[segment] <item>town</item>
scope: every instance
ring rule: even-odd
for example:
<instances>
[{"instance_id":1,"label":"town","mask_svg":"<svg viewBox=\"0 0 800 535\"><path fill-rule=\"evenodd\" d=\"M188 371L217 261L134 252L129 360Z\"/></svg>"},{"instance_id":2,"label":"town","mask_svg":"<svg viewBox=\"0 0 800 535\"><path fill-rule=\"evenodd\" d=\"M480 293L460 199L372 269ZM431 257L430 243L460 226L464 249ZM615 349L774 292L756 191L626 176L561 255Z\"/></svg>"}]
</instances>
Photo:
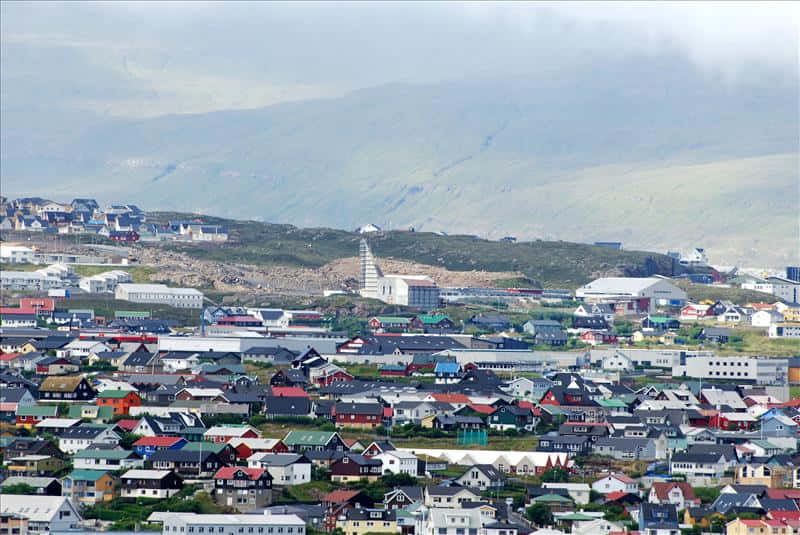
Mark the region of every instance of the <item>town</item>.
<instances>
[{"instance_id":1,"label":"town","mask_svg":"<svg viewBox=\"0 0 800 535\"><path fill-rule=\"evenodd\" d=\"M707 533L791 535L800 531L800 267L759 274L711 267L703 248L673 254L675 275L599 276L573 287L539 287L519 279L504 285L443 285L423 272L385 273L372 245L386 234L375 224L352 232L355 286L334 288L314 297L325 306L296 307L235 302L244 295L211 296L207 287L177 286L141 259L164 244L203 248L203 254L237 244L237 231L199 216L171 221L124 203L101 209L93 198L59 203L35 197L3 201L0 331L1 533L12 535L106 531L225 534L582 535L632 533L667 535ZM82 246L90 236L92 251L75 252L69 236ZM619 242L594 244L596 248L618 250ZM502 246L523 247L509 235Z\"/></svg>"}]
</instances>

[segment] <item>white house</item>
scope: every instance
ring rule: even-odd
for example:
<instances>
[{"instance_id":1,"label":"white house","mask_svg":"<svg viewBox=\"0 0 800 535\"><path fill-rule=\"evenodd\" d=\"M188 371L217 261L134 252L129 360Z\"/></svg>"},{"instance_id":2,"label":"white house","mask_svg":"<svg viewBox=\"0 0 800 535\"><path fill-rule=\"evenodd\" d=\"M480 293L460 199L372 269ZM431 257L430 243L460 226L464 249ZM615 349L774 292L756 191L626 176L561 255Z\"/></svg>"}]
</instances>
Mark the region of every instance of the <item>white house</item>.
<instances>
[{"instance_id":1,"label":"white house","mask_svg":"<svg viewBox=\"0 0 800 535\"><path fill-rule=\"evenodd\" d=\"M800 338L800 322L776 322L769 326L768 335L769 338L791 338L795 339Z\"/></svg>"},{"instance_id":2,"label":"white house","mask_svg":"<svg viewBox=\"0 0 800 535\"><path fill-rule=\"evenodd\" d=\"M61 496L31 495L19 495L3 494L0 500L0 513L7 515L16 515L28 520L28 533L35 534L47 534L57 532L74 531L80 528L81 517L77 509L67 497Z\"/></svg>"},{"instance_id":3,"label":"white house","mask_svg":"<svg viewBox=\"0 0 800 535\"><path fill-rule=\"evenodd\" d=\"M415 533L419 535L454 535L477 534L483 528L484 522L481 512L478 508L463 509L449 508L433 508L429 510L427 515L420 515L417 520L415 528Z\"/></svg>"},{"instance_id":4,"label":"white house","mask_svg":"<svg viewBox=\"0 0 800 535\"><path fill-rule=\"evenodd\" d=\"M280 454L261 452L254 454L247 458L248 467L266 469L272 477L274 486L287 486L304 484L311 481L311 462L304 456L300 454Z\"/></svg>"},{"instance_id":5,"label":"white house","mask_svg":"<svg viewBox=\"0 0 800 535\"><path fill-rule=\"evenodd\" d=\"M601 365L603 370L614 370L629 371L634 369L634 365L631 358L621 353L617 352L603 356Z\"/></svg>"},{"instance_id":6,"label":"white house","mask_svg":"<svg viewBox=\"0 0 800 535\"><path fill-rule=\"evenodd\" d=\"M418 458L410 452L397 450L389 450L375 456L374 459L380 460L382 464L382 474L398 474L405 473L413 477L417 477Z\"/></svg>"},{"instance_id":7,"label":"white house","mask_svg":"<svg viewBox=\"0 0 800 535\"><path fill-rule=\"evenodd\" d=\"M60 433L58 446L61 451L71 455L85 449L94 444L113 445L118 445L121 438L117 433L112 430L112 426L78 425L67 429Z\"/></svg>"},{"instance_id":8,"label":"white house","mask_svg":"<svg viewBox=\"0 0 800 535\"><path fill-rule=\"evenodd\" d=\"M686 292L664 279L652 277L645 278L623 277L610 277L597 279L576 290L576 298L590 303L599 302L611 302L619 300L638 300L645 299L649 301L649 312L654 312L656 305L663 305L678 306L684 304L688 298Z\"/></svg>"},{"instance_id":9,"label":"white house","mask_svg":"<svg viewBox=\"0 0 800 535\"><path fill-rule=\"evenodd\" d=\"M90 340L84 340L76 339L56 351L57 356L64 357L87 357L91 354L96 354L102 352L108 352L112 349L104 343Z\"/></svg>"},{"instance_id":10,"label":"white house","mask_svg":"<svg viewBox=\"0 0 800 535\"><path fill-rule=\"evenodd\" d=\"M783 321L783 315L774 310L761 310L751 314L751 325L754 327L763 327L768 328L774 323Z\"/></svg>"},{"instance_id":11,"label":"white house","mask_svg":"<svg viewBox=\"0 0 800 535\"><path fill-rule=\"evenodd\" d=\"M610 474L596 481L592 485L592 490L602 494L607 494L613 492L624 492L638 495L638 485L636 481L626 475L619 473L610 473Z\"/></svg>"}]
</instances>

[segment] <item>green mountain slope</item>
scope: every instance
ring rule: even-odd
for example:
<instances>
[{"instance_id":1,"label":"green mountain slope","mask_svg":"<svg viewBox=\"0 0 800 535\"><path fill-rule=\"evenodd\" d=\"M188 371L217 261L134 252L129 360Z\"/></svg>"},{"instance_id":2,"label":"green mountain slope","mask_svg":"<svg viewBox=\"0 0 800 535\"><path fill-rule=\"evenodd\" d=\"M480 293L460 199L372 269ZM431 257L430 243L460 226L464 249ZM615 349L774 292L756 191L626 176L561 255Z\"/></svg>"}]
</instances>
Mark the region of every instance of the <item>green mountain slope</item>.
<instances>
[{"instance_id":1,"label":"green mountain slope","mask_svg":"<svg viewBox=\"0 0 800 535\"><path fill-rule=\"evenodd\" d=\"M342 98L284 104L263 109L165 117L136 121L107 120L76 128L73 135L49 135L40 143L29 143L21 118L5 129L2 150L4 193L67 195L76 192L108 199L128 199L158 210L199 211L227 217L351 228L368 221L392 228L471 233L494 238L511 234L523 239L620 240L626 247L659 250L705 246L714 262L782 263L797 262L798 167L796 87L732 84L708 78L684 65L641 62L632 70L630 65L605 65L565 78L457 81L428 86L394 85L359 91Z\"/></svg>"}]
</instances>

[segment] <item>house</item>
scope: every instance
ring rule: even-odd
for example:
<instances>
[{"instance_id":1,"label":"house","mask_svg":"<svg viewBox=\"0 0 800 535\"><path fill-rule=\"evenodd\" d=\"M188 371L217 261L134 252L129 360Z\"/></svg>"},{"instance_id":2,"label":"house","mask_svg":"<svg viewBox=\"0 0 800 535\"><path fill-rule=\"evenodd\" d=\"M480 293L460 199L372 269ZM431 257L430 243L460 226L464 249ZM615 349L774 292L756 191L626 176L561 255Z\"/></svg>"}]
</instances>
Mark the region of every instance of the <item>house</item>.
<instances>
[{"instance_id":1,"label":"house","mask_svg":"<svg viewBox=\"0 0 800 535\"><path fill-rule=\"evenodd\" d=\"M679 320L684 321L689 321L698 320L706 318L710 318L714 316L711 305L705 304L696 304L690 303L681 308L679 316Z\"/></svg>"},{"instance_id":2,"label":"house","mask_svg":"<svg viewBox=\"0 0 800 535\"><path fill-rule=\"evenodd\" d=\"M437 362L434 367L435 383L438 384L451 384L458 383L461 378L461 366L456 362Z\"/></svg>"},{"instance_id":3,"label":"house","mask_svg":"<svg viewBox=\"0 0 800 535\"><path fill-rule=\"evenodd\" d=\"M336 522L339 517L344 511L365 507L372 508L376 502L363 492L356 490L339 489L332 492L324 496L321 502L325 510L325 526L328 531L333 531L336 526Z\"/></svg>"},{"instance_id":4,"label":"house","mask_svg":"<svg viewBox=\"0 0 800 535\"><path fill-rule=\"evenodd\" d=\"M589 303L607 303L612 302L616 304L615 312L625 314L644 312L653 312L657 305L674 306L681 306L687 302L687 293L665 279L653 277L608 277L597 279L579 288L575 292L576 299ZM625 305L621 311L620 304Z\"/></svg>"},{"instance_id":5,"label":"house","mask_svg":"<svg viewBox=\"0 0 800 535\"><path fill-rule=\"evenodd\" d=\"M153 453L150 459L153 468L159 470L172 470L185 477L209 477L225 464L215 452L205 450L189 451L185 448L178 450L160 450Z\"/></svg>"},{"instance_id":6,"label":"house","mask_svg":"<svg viewBox=\"0 0 800 535\"><path fill-rule=\"evenodd\" d=\"M138 393L134 391L114 390L103 390L97 394L95 402L98 406L107 406L112 407L115 416L124 415L128 415L131 407L137 407L142 405L142 400Z\"/></svg>"},{"instance_id":7,"label":"house","mask_svg":"<svg viewBox=\"0 0 800 535\"><path fill-rule=\"evenodd\" d=\"M334 423L339 427L352 427L364 429L372 429L382 425L384 413L384 407L379 403L335 403L333 410Z\"/></svg>"},{"instance_id":8,"label":"house","mask_svg":"<svg viewBox=\"0 0 800 535\"><path fill-rule=\"evenodd\" d=\"M39 388L38 395L38 399L44 401L87 401L95 398L95 391L83 376L60 376L58 377L48 377L43 380Z\"/></svg>"},{"instance_id":9,"label":"house","mask_svg":"<svg viewBox=\"0 0 800 535\"><path fill-rule=\"evenodd\" d=\"M54 405L27 405L23 406L19 406L16 411L16 426L31 430L39 423L49 418L53 418L57 417L58 406Z\"/></svg>"},{"instance_id":10,"label":"house","mask_svg":"<svg viewBox=\"0 0 800 535\"><path fill-rule=\"evenodd\" d=\"M463 475L455 480L459 485L466 487L475 487L480 489L501 488L505 485L505 476L497 469L493 465L485 464L472 465Z\"/></svg>"},{"instance_id":11,"label":"house","mask_svg":"<svg viewBox=\"0 0 800 535\"><path fill-rule=\"evenodd\" d=\"M346 483L363 479L370 481L377 481L382 474L382 461L366 457L356 454L346 453L341 460L334 462L331 466L331 481L335 482Z\"/></svg>"},{"instance_id":12,"label":"house","mask_svg":"<svg viewBox=\"0 0 800 535\"><path fill-rule=\"evenodd\" d=\"M624 492L638 495L638 486L637 482L626 475L619 473L611 473L595 481L592 485L592 490L601 494L608 494L614 492Z\"/></svg>"},{"instance_id":13,"label":"house","mask_svg":"<svg viewBox=\"0 0 800 535\"><path fill-rule=\"evenodd\" d=\"M3 494L8 494L5 491L7 487L12 487L20 485L25 485L34 489L32 493L37 495L58 496L62 496L62 485L57 478L49 477L39 477L17 476L12 476L7 478L0 483L0 489L3 489Z\"/></svg>"},{"instance_id":14,"label":"house","mask_svg":"<svg viewBox=\"0 0 800 535\"><path fill-rule=\"evenodd\" d=\"M703 480L707 481L718 480L723 477L728 464L724 455L720 452L699 453L677 452L672 457L670 461L670 475L676 475L681 474L685 476L690 483L694 480Z\"/></svg>"},{"instance_id":15,"label":"house","mask_svg":"<svg viewBox=\"0 0 800 535\"><path fill-rule=\"evenodd\" d=\"M286 453L289 451L287 446L280 439L244 438L239 439L231 439L228 443L234 450L238 459L245 460L257 453Z\"/></svg>"},{"instance_id":16,"label":"house","mask_svg":"<svg viewBox=\"0 0 800 535\"><path fill-rule=\"evenodd\" d=\"M727 343L732 335L731 330L727 328L711 327L704 327L697 336L698 339L715 343Z\"/></svg>"},{"instance_id":17,"label":"house","mask_svg":"<svg viewBox=\"0 0 800 535\"><path fill-rule=\"evenodd\" d=\"M119 480L110 471L96 470L74 470L63 479L63 495L69 498L76 504L82 507L92 506L108 502L119 495Z\"/></svg>"},{"instance_id":18,"label":"house","mask_svg":"<svg viewBox=\"0 0 800 535\"><path fill-rule=\"evenodd\" d=\"M595 442L593 448L593 452L598 455L608 456L620 460L655 460L660 457L657 453L657 447L654 439L648 438L603 437L599 437Z\"/></svg>"},{"instance_id":19,"label":"house","mask_svg":"<svg viewBox=\"0 0 800 535\"><path fill-rule=\"evenodd\" d=\"M4 452L5 456L11 458L22 455L43 455L60 458L65 456L53 443L48 440L32 438L25 438L21 437L16 439L11 439L10 442L4 445Z\"/></svg>"},{"instance_id":20,"label":"house","mask_svg":"<svg viewBox=\"0 0 800 535\"><path fill-rule=\"evenodd\" d=\"M260 432L256 429L246 424L228 424L215 426L207 430L204 434L204 439L216 443L226 443L233 439L256 438L260 438Z\"/></svg>"},{"instance_id":21,"label":"house","mask_svg":"<svg viewBox=\"0 0 800 535\"><path fill-rule=\"evenodd\" d=\"M60 433L58 440L59 442L59 450L70 455L96 444L115 446L119 443L121 436L114 431L112 426L88 424L83 424L66 429Z\"/></svg>"},{"instance_id":22,"label":"house","mask_svg":"<svg viewBox=\"0 0 800 535\"><path fill-rule=\"evenodd\" d=\"M259 509L271 504L272 500L272 477L268 471L262 468L248 468L235 466L220 468L214 475L214 499L218 504L235 508L241 512Z\"/></svg>"},{"instance_id":23,"label":"house","mask_svg":"<svg viewBox=\"0 0 800 535\"><path fill-rule=\"evenodd\" d=\"M642 502L639 507L639 517L638 519L639 531L648 535L680 535L680 532L676 507L671 504L654 504L646 502Z\"/></svg>"},{"instance_id":24,"label":"house","mask_svg":"<svg viewBox=\"0 0 800 535\"><path fill-rule=\"evenodd\" d=\"M392 510L405 508L417 504L423 504L423 488L418 486L401 486L395 488L384 494L383 502L386 509Z\"/></svg>"},{"instance_id":25,"label":"house","mask_svg":"<svg viewBox=\"0 0 800 535\"><path fill-rule=\"evenodd\" d=\"M508 382L501 388L506 392L518 399L530 401L537 403L552 386L552 382L545 378L537 378L519 377Z\"/></svg>"},{"instance_id":26,"label":"house","mask_svg":"<svg viewBox=\"0 0 800 535\"><path fill-rule=\"evenodd\" d=\"M273 486L288 486L304 484L311 481L311 462L307 457L302 454L290 453L276 453L258 452L247 458L247 463L250 468L259 468L267 470L272 477Z\"/></svg>"},{"instance_id":27,"label":"house","mask_svg":"<svg viewBox=\"0 0 800 535\"><path fill-rule=\"evenodd\" d=\"M73 464L75 469L83 469L106 470L117 471L117 470L142 467L143 463L142 459L133 452L119 449L84 449L73 454Z\"/></svg>"},{"instance_id":28,"label":"house","mask_svg":"<svg viewBox=\"0 0 800 535\"><path fill-rule=\"evenodd\" d=\"M87 420L93 423L100 424L109 423L114 419L113 408L114 407L106 406L101 407L96 405L69 405L67 417L83 420Z\"/></svg>"},{"instance_id":29,"label":"house","mask_svg":"<svg viewBox=\"0 0 800 535\"><path fill-rule=\"evenodd\" d=\"M772 325L784 321L783 315L774 310L760 310L753 313L751 317L751 325L754 327L761 327L768 328Z\"/></svg>"},{"instance_id":30,"label":"house","mask_svg":"<svg viewBox=\"0 0 800 535\"><path fill-rule=\"evenodd\" d=\"M7 469L10 474L20 476L51 476L62 469L65 463L60 458L48 455L27 454L15 457L11 457L7 462Z\"/></svg>"},{"instance_id":31,"label":"house","mask_svg":"<svg viewBox=\"0 0 800 535\"><path fill-rule=\"evenodd\" d=\"M369 319L367 323L370 328L374 330L382 330L407 331L411 325L411 318L396 316L376 316Z\"/></svg>"},{"instance_id":32,"label":"house","mask_svg":"<svg viewBox=\"0 0 800 535\"><path fill-rule=\"evenodd\" d=\"M591 451L593 442L589 436L559 436L545 435L540 438L538 451L551 452L566 452L571 455L582 455L587 454Z\"/></svg>"},{"instance_id":33,"label":"house","mask_svg":"<svg viewBox=\"0 0 800 535\"><path fill-rule=\"evenodd\" d=\"M418 458L410 452L397 450L389 450L372 457L382 462L382 474L407 474L413 477L417 477L418 473Z\"/></svg>"},{"instance_id":34,"label":"house","mask_svg":"<svg viewBox=\"0 0 800 535\"><path fill-rule=\"evenodd\" d=\"M269 419L284 417L307 417L311 414L313 405L310 399L305 396L268 396L264 398L265 409L264 414L268 420Z\"/></svg>"},{"instance_id":35,"label":"house","mask_svg":"<svg viewBox=\"0 0 800 535\"><path fill-rule=\"evenodd\" d=\"M291 452L302 452L311 450L316 451L321 451L326 450L343 452L347 449L341 437L336 432L318 431L297 431L293 430L288 432L283 441Z\"/></svg>"},{"instance_id":36,"label":"house","mask_svg":"<svg viewBox=\"0 0 800 535\"><path fill-rule=\"evenodd\" d=\"M608 303L580 303L573 313L573 316L577 318L598 318L609 323L613 322L614 318L614 308L612 304Z\"/></svg>"},{"instance_id":37,"label":"house","mask_svg":"<svg viewBox=\"0 0 800 535\"><path fill-rule=\"evenodd\" d=\"M414 317L411 321L411 326L413 329L422 330L425 332L436 331L449 331L455 329L455 324L448 316L441 314L424 314Z\"/></svg>"},{"instance_id":38,"label":"house","mask_svg":"<svg viewBox=\"0 0 800 535\"><path fill-rule=\"evenodd\" d=\"M163 499L177 494L183 488L183 481L181 477L171 470L152 470L135 469L126 471L121 477L121 495L125 498L144 498Z\"/></svg>"},{"instance_id":39,"label":"house","mask_svg":"<svg viewBox=\"0 0 800 535\"><path fill-rule=\"evenodd\" d=\"M181 449L187 444L187 440L181 437L148 436L142 437L133 443L133 451L145 460L149 460L152 455L157 451L168 449L177 450Z\"/></svg>"},{"instance_id":40,"label":"house","mask_svg":"<svg viewBox=\"0 0 800 535\"><path fill-rule=\"evenodd\" d=\"M794 528L782 520L776 519L749 519L735 518L726 524L726 535L791 535L796 532Z\"/></svg>"},{"instance_id":41,"label":"house","mask_svg":"<svg viewBox=\"0 0 800 535\"><path fill-rule=\"evenodd\" d=\"M701 501L695 497L693 489L688 483L682 482L653 482L648 497L648 502L655 504L671 504L677 507L678 510L682 510L688 507L698 507Z\"/></svg>"},{"instance_id":42,"label":"house","mask_svg":"<svg viewBox=\"0 0 800 535\"><path fill-rule=\"evenodd\" d=\"M469 323L481 330L486 331L498 332L507 330L511 327L511 323L509 319L501 315L493 314L481 314L472 316L469 320Z\"/></svg>"},{"instance_id":43,"label":"house","mask_svg":"<svg viewBox=\"0 0 800 535\"><path fill-rule=\"evenodd\" d=\"M366 509L358 508L351 508L343 511L336 521L336 528L341 530L348 535L363 535L375 533L390 533L394 534L399 532L397 522L396 511L383 508Z\"/></svg>"},{"instance_id":44,"label":"house","mask_svg":"<svg viewBox=\"0 0 800 535\"><path fill-rule=\"evenodd\" d=\"M487 421L490 428L498 430L505 430L512 429L532 431L534 427L534 418L531 410L514 405L502 405L489 415Z\"/></svg>"},{"instance_id":45,"label":"house","mask_svg":"<svg viewBox=\"0 0 800 535\"><path fill-rule=\"evenodd\" d=\"M455 508L434 508L429 510L428 515L421 515L416 522L414 533L418 535L454 535L475 534L483 530L484 520L480 510L476 508L471 509Z\"/></svg>"},{"instance_id":46,"label":"house","mask_svg":"<svg viewBox=\"0 0 800 535\"><path fill-rule=\"evenodd\" d=\"M643 329L657 331L676 330L680 328L680 320L668 316L654 315L649 315L640 322Z\"/></svg>"},{"instance_id":47,"label":"house","mask_svg":"<svg viewBox=\"0 0 800 535\"><path fill-rule=\"evenodd\" d=\"M538 345L563 346L567 341L567 337L564 333L559 322L552 320L530 320L523 325L523 331L534 338L534 343Z\"/></svg>"},{"instance_id":48,"label":"house","mask_svg":"<svg viewBox=\"0 0 800 535\"><path fill-rule=\"evenodd\" d=\"M50 533L75 531L79 529L82 518L76 507L71 500L64 496L11 495L4 494L0 506L0 511L4 516L9 515L27 520L27 534L32 535L37 534L46 535Z\"/></svg>"}]
</instances>

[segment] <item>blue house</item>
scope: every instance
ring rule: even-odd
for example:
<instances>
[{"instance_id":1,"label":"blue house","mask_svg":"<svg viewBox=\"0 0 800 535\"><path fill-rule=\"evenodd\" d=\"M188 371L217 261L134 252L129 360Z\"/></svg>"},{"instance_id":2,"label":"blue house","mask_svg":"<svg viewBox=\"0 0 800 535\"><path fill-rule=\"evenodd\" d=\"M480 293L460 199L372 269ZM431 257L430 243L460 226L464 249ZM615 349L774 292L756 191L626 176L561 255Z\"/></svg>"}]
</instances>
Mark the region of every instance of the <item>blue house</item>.
<instances>
[{"instance_id":1,"label":"blue house","mask_svg":"<svg viewBox=\"0 0 800 535\"><path fill-rule=\"evenodd\" d=\"M138 439L133 445L133 451L147 461L155 452L163 450L178 450L184 447L188 442L185 438L179 437L153 436L148 436Z\"/></svg>"},{"instance_id":2,"label":"blue house","mask_svg":"<svg viewBox=\"0 0 800 535\"><path fill-rule=\"evenodd\" d=\"M761 434L765 439L777 437L782 437L793 438L797 437L798 431L798 424L779 410L772 408L761 416Z\"/></svg>"},{"instance_id":3,"label":"blue house","mask_svg":"<svg viewBox=\"0 0 800 535\"><path fill-rule=\"evenodd\" d=\"M676 535L680 532L678 520L677 509L674 504L654 504L642 502L639 509L639 532L655 535Z\"/></svg>"},{"instance_id":4,"label":"blue house","mask_svg":"<svg viewBox=\"0 0 800 535\"><path fill-rule=\"evenodd\" d=\"M438 362L435 366L434 371L436 384L449 384L458 382L460 380L461 372L461 366L456 362Z\"/></svg>"}]
</instances>

